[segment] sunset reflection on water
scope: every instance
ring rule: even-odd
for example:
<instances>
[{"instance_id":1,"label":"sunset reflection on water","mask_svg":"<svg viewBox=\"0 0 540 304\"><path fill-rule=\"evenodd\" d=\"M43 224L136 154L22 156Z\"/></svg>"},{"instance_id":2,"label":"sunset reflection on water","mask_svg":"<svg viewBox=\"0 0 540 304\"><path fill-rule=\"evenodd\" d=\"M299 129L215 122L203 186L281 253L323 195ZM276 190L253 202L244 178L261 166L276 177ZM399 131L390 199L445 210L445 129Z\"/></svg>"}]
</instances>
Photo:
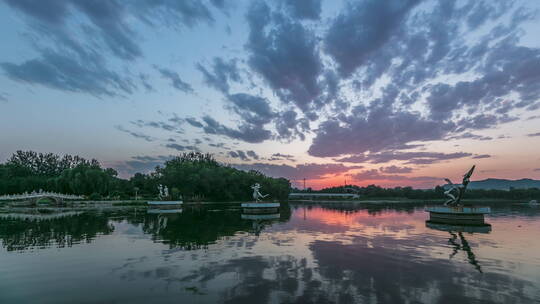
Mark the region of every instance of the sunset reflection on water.
<instances>
[{"instance_id":1,"label":"sunset reflection on water","mask_svg":"<svg viewBox=\"0 0 540 304\"><path fill-rule=\"evenodd\" d=\"M237 208L187 208L180 214L158 215L130 210L113 213L86 214L54 220L30 222L5 218L0 219L0 236L3 246L0 252L0 284L6 287L0 295L1 303L27 302L38 298L42 303L99 302L113 301L141 303L149 301L167 303L172 301L196 303L346 303L363 302L386 303L445 303L485 301L499 303L531 303L540 299L540 245L535 240L540 227L540 210L526 207L493 207L493 213L485 220L493 226L490 232L482 233L428 228L423 205L381 205L332 203L311 205L293 204L282 210L279 218L264 220L244 220ZM68 237L72 242L63 242Z\"/></svg>"}]
</instances>

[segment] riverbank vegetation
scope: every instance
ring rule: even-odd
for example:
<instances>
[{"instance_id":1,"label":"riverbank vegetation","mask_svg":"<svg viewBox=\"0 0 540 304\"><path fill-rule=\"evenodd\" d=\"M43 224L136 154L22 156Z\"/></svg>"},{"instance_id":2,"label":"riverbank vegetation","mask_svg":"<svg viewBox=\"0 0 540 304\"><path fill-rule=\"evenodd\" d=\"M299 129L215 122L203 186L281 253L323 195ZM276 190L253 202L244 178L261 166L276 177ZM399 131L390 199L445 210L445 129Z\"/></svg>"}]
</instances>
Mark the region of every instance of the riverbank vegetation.
<instances>
[{"instance_id":1,"label":"riverbank vegetation","mask_svg":"<svg viewBox=\"0 0 540 304\"><path fill-rule=\"evenodd\" d=\"M255 183L260 183L265 192L273 199L286 199L291 187L288 179L268 177L257 171L242 171L216 161L211 154L193 153L185 153L168 161L162 166L156 167L155 171L148 174L138 173L128 180L119 178L117 172L111 168L103 168L96 159L88 160L78 156L36 153L32 151L17 151L4 163L0 165L0 194L13 194L41 190L70 194L84 195L90 199L97 200L105 198L110 199L127 199L135 197L149 199L155 199L158 194L158 185L161 184L168 187L170 195L169 199L202 200L224 201L235 200L249 200L251 196L250 186Z\"/></svg>"},{"instance_id":2,"label":"riverbank vegetation","mask_svg":"<svg viewBox=\"0 0 540 304\"><path fill-rule=\"evenodd\" d=\"M366 199L375 198L397 198L417 200L436 199L443 199L447 198L444 194L445 190L443 186L437 186L432 189L414 189L410 187L383 188L375 185L371 185L364 187L353 185L346 185L335 187L325 188L318 191L313 191L308 188L307 190L299 190L296 192L306 192L310 191L320 193L350 193L357 194L362 198ZM536 188L522 189L516 189L513 188L506 190L467 189L465 196L468 199L494 199L517 200L536 199L540 198L540 189Z\"/></svg>"}]
</instances>

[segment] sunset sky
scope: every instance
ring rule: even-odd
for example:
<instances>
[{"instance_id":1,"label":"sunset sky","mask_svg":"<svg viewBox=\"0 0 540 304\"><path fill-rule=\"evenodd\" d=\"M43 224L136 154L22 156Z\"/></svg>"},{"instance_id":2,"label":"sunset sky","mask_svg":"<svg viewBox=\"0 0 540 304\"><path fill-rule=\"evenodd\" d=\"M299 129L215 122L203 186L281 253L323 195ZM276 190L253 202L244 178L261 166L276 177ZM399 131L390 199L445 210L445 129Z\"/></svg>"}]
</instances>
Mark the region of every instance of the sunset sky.
<instances>
[{"instance_id":1,"label":"sunset sky","mask_svg":"<svg viewBox=\"0 0 540 304\"><path fill-rule=\"evenodd\" d=\"M455 181L474 164L478 167L471 180L489 178L540 178L540 1L457 1L375 0L361 1L305 0L241 1L225 0L191 1L95 0L0 0L0 161L4 161L16 150L75 154L99 160L104 166L116 168L123 178L138 172L147 172L177 154L189 151L213 152L218 160L242 169L255 169L269 175L289 177L297 187L305 177L309 186L315 188L344 184L395 186L434 187L448 177Z\"/></svg>"}]
</instances>

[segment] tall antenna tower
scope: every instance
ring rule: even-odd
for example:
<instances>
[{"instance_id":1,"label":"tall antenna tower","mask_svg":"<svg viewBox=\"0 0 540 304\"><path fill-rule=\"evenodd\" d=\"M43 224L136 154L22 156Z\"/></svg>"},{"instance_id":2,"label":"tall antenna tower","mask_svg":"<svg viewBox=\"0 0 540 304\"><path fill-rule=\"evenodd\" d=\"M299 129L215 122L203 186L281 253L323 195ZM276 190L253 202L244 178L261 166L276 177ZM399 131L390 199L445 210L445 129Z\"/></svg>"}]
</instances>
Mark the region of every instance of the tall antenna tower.
<instances>
[{"instance_id":1,"label":"tall antenna tower","mask_svg":"<svg viewBox=\"0 0 540 304\"><path fill-rule=\"evenodd\" d=\"M306 178L303 178L303 187L305 191L306 189Z\"/></svg>"}]
</instances>

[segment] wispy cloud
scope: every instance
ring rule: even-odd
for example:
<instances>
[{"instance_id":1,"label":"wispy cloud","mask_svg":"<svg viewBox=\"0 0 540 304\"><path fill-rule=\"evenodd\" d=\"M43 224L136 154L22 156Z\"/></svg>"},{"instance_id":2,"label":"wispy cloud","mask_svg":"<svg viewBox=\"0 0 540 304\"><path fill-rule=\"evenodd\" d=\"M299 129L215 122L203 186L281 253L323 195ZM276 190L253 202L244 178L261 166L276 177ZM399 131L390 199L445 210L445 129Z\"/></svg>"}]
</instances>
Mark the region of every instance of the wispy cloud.
<instances>
[{"instance_id":1,"label":"wispy cloud","mask_svg":"<svg viewBox=\"0 0 540 304\"><path fill-rule=\"evenodd\" d=\"M118 130L128 134L136 138L142 139L148 142L152 142L156 139L148 135L141 133L129 130L125 128L120 125L118 125L114 127Z\"/></svg>"},{"instance_id":2,"label":"wispy cloud","mask_svg":"<svg viewBox=\"0 0 540 304\"><path fill-rule=\"evenodd\" d=\"M385 152L364 154L354 155L334 160L339 162L362 163L372 163L376 164L381 163L385 163L396 160L401 161L405 161L409 164L431 164L447 160L456 159L472 156L472 153L460 152L449 153L435 152L423 152L425 151L414 152L386 151Z\"/></svg>"},{"instance_id":3,"label":"wispy cloud","mask_svg":"<svg viewBox=\"0 0 540 304\"><path fill-rule=\"evenodd\" d=\"M178 151L199 151L201 150L197 147L192 145L182 145L175 143L168 143L170 144L166 144L165 147Z\"/></svg>"},{"instance_id":4,"label":"wispy cloud","mask_svg":"<svg viewBox=\"0 0 540 304\"><path fill-rule=\"evenodd\" d=\"M194 91L191 85L182 80L177 72L171 70L166 68L159 67L155 65L154 67L158 70L162 77L167 79L170 80L172 86L176 89L181 91L185 93L193 93Z\"/></svg>"}]
</instances>

